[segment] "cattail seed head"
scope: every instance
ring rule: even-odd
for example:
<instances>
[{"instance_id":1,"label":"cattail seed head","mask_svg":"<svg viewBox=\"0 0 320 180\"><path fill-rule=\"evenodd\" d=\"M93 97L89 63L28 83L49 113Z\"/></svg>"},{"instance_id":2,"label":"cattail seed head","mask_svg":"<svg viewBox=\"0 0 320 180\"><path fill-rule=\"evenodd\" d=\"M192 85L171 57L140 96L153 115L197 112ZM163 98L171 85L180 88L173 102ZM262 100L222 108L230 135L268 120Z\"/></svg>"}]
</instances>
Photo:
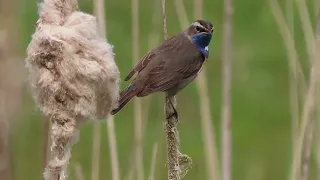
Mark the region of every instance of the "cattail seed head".
<instances>
[{"instance_id":1,"label":"cattail seed head","mask_svg":"<svg viewBox=\"0 0 320 180\"><path fill-rule=\"evenodd\" d=\"M87 119L105 119L111 110L117 107L119 90L119 72L114 60L113 46L108 44L99 32L96 20L93 16L77 11L77 0L45 0L40 5L39 19L37 22L37 28L28 47L27 52L26 65L29 70L29 78L34 97L44 115L49 118L52 123L52 130L51 134L52 144L51 148L53 159L48 163L44 176L45 179L55 179L63 180L67 178L66 170L71 154L71 148L75 141L78 130L77 128L80 122Z\"/></svg>"},{"instance_id":2,"label":"cattail seed head","mask_svg":"<svg viewBox=\"0 0 320 180\"><path fill-rule=\"evenodd\" d=\"M111 109L115 108L117 105L119 86L119 72L113 58L113 47L109 44L100 36L96 22L96 18L90 15L80 12L73 12L66 20L63 26L52 24L41 24L33 36L31 42L28 47L27 67L29 68L31 85L34 91L36 100L39 104L41 109L46 116L50 116L57 112L62 111L71 114L79 119L90 118L95 119L106 118Z\"/></svg>"}]
</instances>

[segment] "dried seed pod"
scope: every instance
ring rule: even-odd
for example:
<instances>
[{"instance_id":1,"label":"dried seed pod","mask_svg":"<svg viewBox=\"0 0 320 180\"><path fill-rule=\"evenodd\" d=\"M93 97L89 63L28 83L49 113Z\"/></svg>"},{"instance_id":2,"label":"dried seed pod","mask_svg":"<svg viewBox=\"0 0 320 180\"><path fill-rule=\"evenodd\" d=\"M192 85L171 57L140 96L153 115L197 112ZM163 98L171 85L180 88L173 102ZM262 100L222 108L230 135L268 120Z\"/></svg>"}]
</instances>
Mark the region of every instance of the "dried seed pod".
<instances>
[{"instance_id":1,"label":"dried seed pod","mask_svg":"<svg viewBox=\"0 0 320 180\"><path fill-rule=\"evenodd\" d=\"M65 174L65 169L69 160L70 151L77 125L81 121L88 119L102 119L106 118L111 110L117 107L119 87L119 72L114 60L113 47L105 41L99 32L96 20L96 18L88 14L76 11L77 5L77 0L45 0L40 6L40 17L38 21L36 30L28 47L27 52L26 64L29 70L30 75L29 79L36 100L41 110L52 122L52 149L54 157L47 167L47 178L58 177L62 179Z\"/></svg>"}]
</instances>

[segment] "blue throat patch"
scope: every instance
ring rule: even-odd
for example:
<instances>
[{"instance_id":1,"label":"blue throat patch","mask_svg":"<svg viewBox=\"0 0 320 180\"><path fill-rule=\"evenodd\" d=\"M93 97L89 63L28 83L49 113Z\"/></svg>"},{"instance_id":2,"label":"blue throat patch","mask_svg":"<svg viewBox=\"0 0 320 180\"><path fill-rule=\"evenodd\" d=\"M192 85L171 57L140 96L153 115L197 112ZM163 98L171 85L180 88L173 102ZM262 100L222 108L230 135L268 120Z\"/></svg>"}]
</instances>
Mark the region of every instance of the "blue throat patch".
<instances>
[{"instance_id":1,"label":"blue throat patch","mask_svg":"<svg viewBox=\"0 0 320 180\"><path fill-rule=\"evenodd\" d=\"M196 45L197 49L207 58L208 58L209 54L208 46L211 40L212 36L211 32L210 34L196 34L192 36L192 43Z\"/></svg>"}]
</instances>

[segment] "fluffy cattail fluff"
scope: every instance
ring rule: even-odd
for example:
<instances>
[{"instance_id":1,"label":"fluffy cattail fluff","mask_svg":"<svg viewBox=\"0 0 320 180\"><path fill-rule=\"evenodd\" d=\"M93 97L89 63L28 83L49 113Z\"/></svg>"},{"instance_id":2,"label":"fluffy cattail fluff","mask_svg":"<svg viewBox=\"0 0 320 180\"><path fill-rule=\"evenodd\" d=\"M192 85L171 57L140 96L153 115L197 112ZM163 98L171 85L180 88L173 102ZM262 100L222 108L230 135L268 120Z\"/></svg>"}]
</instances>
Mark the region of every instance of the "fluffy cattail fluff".
<instances>
[{"instance_id":1,"label":"fluffy cattail fluff","mask_svg":"<svg viewBox=\"0 0 320 180\"><path fill-rule=\"evenodd\" d=\"M75 143L74 139L78 125L82 121L86 119L105 119L111 110L117 107L119 87L119 72L114 60L112 46L105 41L100 34L97 25L96 18L90 15L77 11L77 0L45 0L40 5L40 12L36 30L28 47L27 52L26 64L29 70L31 86L36 100L45 116L51 120L52 124L52 145L51 150L53 159L49 162L44 175L45 179L66 179L66 168L69 161L72 143Z\"/></svg>"}]
</instances>

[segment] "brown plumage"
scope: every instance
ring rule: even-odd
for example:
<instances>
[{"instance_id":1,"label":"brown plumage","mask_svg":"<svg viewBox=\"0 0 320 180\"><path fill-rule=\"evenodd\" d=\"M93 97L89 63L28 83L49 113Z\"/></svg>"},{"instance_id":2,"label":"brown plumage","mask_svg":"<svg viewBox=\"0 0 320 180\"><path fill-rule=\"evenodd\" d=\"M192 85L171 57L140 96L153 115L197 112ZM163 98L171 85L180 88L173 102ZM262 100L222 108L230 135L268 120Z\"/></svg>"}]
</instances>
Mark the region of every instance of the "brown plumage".
<instances>
[{"instance_id":1,"label":"brown plumage","mask_svg":"<svg viewBox=\"0 0 320 180\"><path fill-rule=\"evenodd\" d=\"M195 78L201 70L208 55L208 53L203 46L204 39L209 42L204 42L208 44L210 43L213 27L211 23L203 20L194 21L191 26L184 31L177 34L166 40L162 44L148 52L136 65L134 69L131 70L125 79L126 82L135 74L137 73L137 75L127 88L123 90L120 94L119 107L111 111L111 114L115 114L125 106L134 96L141 97L157 92L167 92L170 97L175 95ZM202 35L200 36L195 35Z\"/></svg>"}]
</instances>

